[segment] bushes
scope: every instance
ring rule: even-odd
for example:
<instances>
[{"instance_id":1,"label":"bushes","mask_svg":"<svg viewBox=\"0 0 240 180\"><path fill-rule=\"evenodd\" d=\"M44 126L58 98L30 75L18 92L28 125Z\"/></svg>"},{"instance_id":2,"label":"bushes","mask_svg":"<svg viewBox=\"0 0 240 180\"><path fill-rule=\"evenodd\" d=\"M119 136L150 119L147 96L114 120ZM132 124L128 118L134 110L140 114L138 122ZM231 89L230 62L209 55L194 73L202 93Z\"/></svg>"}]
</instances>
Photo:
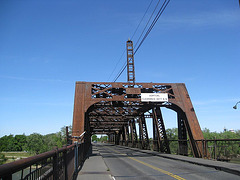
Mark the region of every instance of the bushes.
<instances>
[{"instance_id":1,"label":"bushes","mask_svg":"<svg viewBox=\"0 0 240 180\"><path fill-rule=\"evenodd\" d=\"M4 164L7 160L7 159L4 154L0 153L0 165Z\"/></svg>"}]
</instances>

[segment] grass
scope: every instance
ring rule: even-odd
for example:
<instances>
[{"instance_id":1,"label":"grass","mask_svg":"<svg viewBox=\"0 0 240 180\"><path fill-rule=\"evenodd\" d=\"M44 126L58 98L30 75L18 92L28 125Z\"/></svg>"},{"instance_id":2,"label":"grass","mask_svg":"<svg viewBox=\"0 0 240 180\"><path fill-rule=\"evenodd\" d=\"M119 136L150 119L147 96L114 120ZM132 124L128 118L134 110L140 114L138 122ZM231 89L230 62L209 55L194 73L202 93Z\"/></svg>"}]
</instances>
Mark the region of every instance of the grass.
<instances>
[{"instance_id":1,"label":"grass","mask_svg":"<svg viewBox=\"0 0 240 180\"><path fill-rule=\"evenodd\" d=\"M240 164L240 158L234 158L229 161L232 163Z\"/></svg>"},{"instance_id":2,"label":"grass","mask_svg":"<svg viewBox=\"0 0 240 180\"><path fill-rule=\"evenodd\" d=\"M4 154L7 159L8 160L4 163L8 163L21 159L26 158L31 156L33 155L27 152L2 152L0 153Z\"/></svg>"}]
</instances>

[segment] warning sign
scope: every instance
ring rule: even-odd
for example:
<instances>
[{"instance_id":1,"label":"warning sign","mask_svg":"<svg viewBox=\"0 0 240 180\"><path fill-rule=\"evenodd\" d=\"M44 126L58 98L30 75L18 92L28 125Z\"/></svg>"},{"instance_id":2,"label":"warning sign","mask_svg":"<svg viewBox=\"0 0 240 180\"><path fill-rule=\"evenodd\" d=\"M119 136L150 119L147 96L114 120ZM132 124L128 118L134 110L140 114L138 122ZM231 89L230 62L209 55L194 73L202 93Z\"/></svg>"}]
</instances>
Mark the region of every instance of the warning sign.
<instances>
[{"instance_id":1,"label":"warning sign","mask_svg":"<svg viewBox=\"0 0 240 180\"><path fill-rule=\"evenodd\" d=\"M144 102L168 102L168 94L166 93L141 93L141 101Z\"/></svg>"}]
</instances>

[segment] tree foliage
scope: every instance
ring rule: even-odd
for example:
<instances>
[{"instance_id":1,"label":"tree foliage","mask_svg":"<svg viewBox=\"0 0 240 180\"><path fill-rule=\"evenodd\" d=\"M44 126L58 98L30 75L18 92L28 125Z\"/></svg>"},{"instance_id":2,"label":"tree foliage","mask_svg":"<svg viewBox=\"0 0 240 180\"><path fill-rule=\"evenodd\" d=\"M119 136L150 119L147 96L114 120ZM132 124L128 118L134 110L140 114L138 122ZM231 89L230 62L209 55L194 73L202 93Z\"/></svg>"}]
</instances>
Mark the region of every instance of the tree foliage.
<instances>
[{"instance_id":1,"label":"tree foliage","mask_svg":"<svg viewBox=\"0 0 240 180\"><path fill-rule=\"evenodd\" d=\"M166 129L166 133L169 140L178 140L178 130L177 128L173 128L171 129ZM172 153L177 154L178 150L178 142L176 141L170 141L169 144L171 152Z\"/></svg>"},{"instance_id":2,"label":"tree foliage","mask_svg":"<svg viewBox=\"0 0 240 180\"><path fill-rule=\"evenodd\" d=\"M25 146L25 150L29 151L27 152L38 154L42 152L44 147L43 135L42 137L42 135L37 133L34 133L30 135L27 138L27 142Z\"/></svg>"},{"instance_id":3,"label":"tree foliage","mask_svg":"<svg viewBox=\"0 0 240 180\"><path fill-rule=\"evenodd\" d=\"M0 138L0 151L27 151L32 153L37 154L51 150L58 147L59 148L66 144L66 126L63 126L59 132L45 135L37 134L39 133L34 133L28 136L24 135L7 135ZM218 139L240 139L240 130L234 132L226 131L218 133L219 132L211 132L206 128L202 130L205 139L213 139L211 140ZM217 147L218 145L218 156L224 155L227 156L231 156L234 154L240 154L239 142L226 142L218 142ZM167 136L170 141L170 149L172 153L177 153L178 149L178 141L171 141L172 140L178 140L178 128L173 128L171 129L166 129ZM102 136L98 138L96 135L92 135L92 141L106 142L108 138L107 136ZM209 142L208 145L213 147L214 143L213 142ZM73 127L69 126L69 132L71 135L72 128Z\"/></svg>"},{"instance_id":4,"label":"tree foliage","mask_svg":"<svg viewBox=\"0 0 240 180\"><path fill-rule=\"evenodd\" d=\"M107 142L108 138L107 136L100 136L102 137L98 138L98 141L103 142Z\"/></svg>"},{"instance_id":5,"label":"tree foliage","mask_svg":"<svg viewBox=\"0 0 240 180\"><path fill-rule=\"evenodd\" d=\"M4 154L0 153L0 165L4 164L7 160L7 159Z\"/></svg>"},{"instance_id":6,"label":"tree foliage","mask_svg":"<svg viewBox=\"0 0 240 180\"><path fill-rule=\"evenodd\" d=\"M205 139L240 139L240 130L238 130L234 132L229 131L225 130L225 131L219 133L217 132L210 132L210 130L206 128L202 130L203 134Z\"/></svg>"},{"instance_id":7,"label":"tree foliage","mask_svg":"<svg viewBox=\"0 0 240 180\"><path fill-rule=\"evenodd\" d=\"M97 135L92 135L92 142L93 142L98 140Z\"/></svg>"},{"instance_id":8,"label":"tree foliage","mask_svg":"<svg viewBox=\"0 0 240 180\"><path fill-rule=\"evenodd\" d=\"M102 136L98 138L97 135L92 135L92 143L94 141L103 142L107 142L108 138L107 136Z\"/></svg>"},{"instance_id":9,"label":"tree foliage","mask_svg":"<svg viewBox=\"0 0 240 180\"><path fill-rule=\"evenodd\" d=\"M230 157L234 157L240 154L240 142L238 141L215 141L217 142L212 141L208 141L209 153L212 153L212 157L213 155L215 150L214 148L216 145L216 158ZM201 131L203 132L204 139L208 140L223 139L240 139L240 130L238 130L234 132L228 131L226 130L222 132L211 132L209 129L205 128ZM173 140L178 140L178 130L177 128L173 128L171 129L166 129L167 136L170 141L170 146L171 152L175 154L178 153L178 142Z\"/></svg>"},{"instance_id":10,"label":"tree foliage","mask_svg":"<svg viewBox=\"0 0 240 180\"><path fill-rule=\"evenodd\" d=\"M240 142L234 141L209 141L208 143L208 147L212 147L210 149L210 153L211 153L213 157L215 149L214 148L216 145L216 158L220 158L218 159L229 157L235 157L239 155L240 153ZM209 140L228 139L240 139L240 130L233 132L225 130L225 131L219 133L215 132L210 132L210 130L206 128L202 130L205 139Z\"/></svg>"},{"instance_id":11,"label":"tree foliage","mask_svg":"<svg viewBox=\"0 0 240 180\"><path fill-rule=\"evenodd\" d=\"M66 126L63 126L59 132L45 135L43 135L36 133L30 134L29 136L23 135L17 135L13 136L13 135L4 136L0 138L0 152L5 151L27 151L33 154L37 154L51 150L54 148L59 148L66 144ZM69 132L71 135L71 125L69 128Z\"/></svg>"},{"instance_id":12,"label":"tree foliage","mask_svg":"<svg viewBox=\"0 0 240 180\"><path fill-rule=\"evenodd\" d=\"M15 137L12 135L8 135L10 136L4 136L1 138L0 139L0 152L3 151L22 151L24 148L24 146L26 142L26 136L24 135L16 135Z\"/></svg>"}]
</instances>

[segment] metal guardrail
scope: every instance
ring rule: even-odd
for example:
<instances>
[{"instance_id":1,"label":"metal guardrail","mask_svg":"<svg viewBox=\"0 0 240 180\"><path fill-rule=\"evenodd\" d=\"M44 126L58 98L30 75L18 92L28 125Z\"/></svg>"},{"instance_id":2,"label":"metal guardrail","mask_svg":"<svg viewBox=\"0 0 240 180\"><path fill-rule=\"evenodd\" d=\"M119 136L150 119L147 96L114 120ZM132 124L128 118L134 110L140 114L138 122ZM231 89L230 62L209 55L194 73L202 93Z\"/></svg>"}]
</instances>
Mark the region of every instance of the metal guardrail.
<instances>
[{"instance_id":1,"label":"metal guardrail","mask_svg":"<svg viewBox=\"0 0 240 180\"><path fill-rule=\"evenodd\" d=\"M196 142L198 142L202 143L203 153L203 158L213 159L221 161L230 161L232 157L236 156L236 157L240 155L240 139L205 139L203 140L196 140ZM229 148L230 147L232 148Z\"/></svg>"},{"instance_id":2,"label":"metal guardrail","mask_svg":"<svg viewBox=\"0 0 240 180\"><path fill-rule=\"evenodd\" d=\"M234 157L240 157L240 139L203 139L199 140L195 140L196 143L202 144L202 149L203 155L202 153L202 158L213 159L221 161L229 161ZM189 156L192 156L191 148L190 147L189 140L168 140L172 154L180 154L179 149L178 143L181 142L187 142L188 146L187 144L188 149L187 151ZM126 146L133 147L134 147L142 149L142 141L135 141L133 146L132 142L128 142ZM153 146L153 142L158 142L154 140L149 140L149 145L148 149L153 150L155 150ZM120 145L126 145L124 141L120 141ZM231 152L229 152L229 147L231 147ZM113 143L115 142L111 142L109 143Z\"/></svg>"},{"instance_id":3,"label":"metal guardrail","mask_svg":"<svg viewBox=\"0 0 240 180\"><path fill-rule=\"evenodd\" d=\"M67 146L43 153L38 155L23 159L13 162L1 165L0 168L0 180L10 180L14 179L29 180L38 179L44 180L46 179L61 180L65 179L66 180L74 179L76 177L80 167L82 166L87 156L88 151L91 145L90 143L78 143Z\"/></svg>"}]
</instances>

